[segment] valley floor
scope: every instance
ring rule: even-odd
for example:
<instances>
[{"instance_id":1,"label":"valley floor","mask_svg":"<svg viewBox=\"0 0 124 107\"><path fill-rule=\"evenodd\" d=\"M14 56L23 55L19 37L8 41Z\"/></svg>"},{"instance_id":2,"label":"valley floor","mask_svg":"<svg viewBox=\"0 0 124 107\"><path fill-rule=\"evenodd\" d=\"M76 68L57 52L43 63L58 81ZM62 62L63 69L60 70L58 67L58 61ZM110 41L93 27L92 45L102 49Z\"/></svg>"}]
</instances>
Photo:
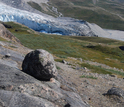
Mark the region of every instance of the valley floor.
<instances>
[{"instance_id":1,"label":"valley floor","mask_svg":"<svg viewBox=\"0 0 124 107\"><path fill-rule=\"evenodd\" d=\"M114 30L106 30L109 34L110 32L110 36L104 35L105 38L108 38L118 40L124 41L124 31Z\"/></svg>"}]
</instances>

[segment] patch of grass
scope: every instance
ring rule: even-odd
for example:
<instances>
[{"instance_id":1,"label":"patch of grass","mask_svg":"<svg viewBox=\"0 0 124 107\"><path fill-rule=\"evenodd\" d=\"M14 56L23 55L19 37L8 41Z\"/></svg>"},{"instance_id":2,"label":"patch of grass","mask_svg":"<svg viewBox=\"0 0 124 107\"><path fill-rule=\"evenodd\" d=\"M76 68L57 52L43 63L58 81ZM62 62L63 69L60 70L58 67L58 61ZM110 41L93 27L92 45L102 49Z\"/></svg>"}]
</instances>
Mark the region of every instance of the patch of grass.
<instances>
[{"instance_id":1,"label":"patch of grass","mask_svg":"<svg viewBox=\"0 0 124 107\"><path fill-rule=\"evenodd\" d=\"M12 46L12 45L9 47L16 48L18 48L16 46Z\"/></svg>"},{"instance_id":2,"label":"patch of grass","mask_svg":"<svg viewBox=\"0 0 124 107\"><path fill-rule=\"evenodd\" d=\"M31 1L27 3L33 8L37 10L41 11L42 9L40 5L34 2Z\"/></svg>"},{"instance_id":3,"label":"patch of grass","mask_svg":"<svg viewBox=\"0 0 124 107\"><path fill-rule=\"evenodd\" d=\"M94 50L101 51L103 53L110 54L114 56L119 57L124 59L124 51L122 51L119 47L115 48L111 48L107 46L98 45L94 46L92 45L90 45L86 47Z\"/></svg>"},{"instance_id":4,"label":"patch of grass","mask_svg":"<svg viewBox=\"0 0 124 107\"><path fill-rule=\"evenodd\" d=\"M97 66L91 65L87 63L82 63L81 66L84 67L85 67L91 70L91 72L101 74L111 74L109 75L114 74L119 75L123 77L124 77L124 73L120 71L109 69L102 68L101 66Z\"/></svg>"},{"instance_id":5,"label":"patch of grass","mask_svg":"<svg viewBox=\"0 0 124 107\"><path fill-rule=\"evenodd\" d=\"M67 56L65 55L56 55L57 57L62 58L67 58Z\"/></svg>"},{"instance_id":6,"label":"patch of grass","mask_svg":"<svg viewBox=\"0 0 124 107\"><path fill-rule=\"evenodd\" d=\"M114 74L119 75L123 77L124 77L124 72L114 70L110 69L104 69Z\"/></svg>"},{"instance_id":7,"label":"patch of grass","mask_svg":"<svg viewBox=\"0 0 124 107\"><path fill-rule=\"evenodd\" d=\"M85 41L99 43L105 43L106 44L111 43L115 42L114 43L119 41L115 40L105 38L93 37L88 37L82 36L84 37L77 36L73 36L70 38L72 38Z\"/></svg>"},{"instance_id":8,"label":"patch of grass","mask_svg":"<svg viewBox=\"0 0 124 107\"><path fill-rule=\"evenodd\" d=\"M57 17L59 16L59 13L55 12L52 10L52 6L50 5L44 4L46 3L41 3L39 6L39 4L35 2L29 1L28 4L33 8L44 13L52 16Z\"/></svg>"},{"instance_id":9,"label":"patch of grass","mask_svg":"<svg viewBox=\"0 0 124 107\"><path fill-rule=\"evenodd\" d=\"M57 66L56 67L59 71L61 68Z\"/></svg>"},{"instance_id":10,"label":"patch of grass","mask_svg":"<svg viewBox=\"0 0 124 107\"><path fill-rule=\"evenodd\" d=\"M3 25L11 32L16 32L18 34L24 34L26 33L31 34L27 31L30 30L31 32L31 29L30 29L24 25L18 23L12 22L2 22ZM33 33L33 32L32 31L32 33Z\"/></svg>"},{"instance_id":11,"label":"patch of grass","mask_svg":"<svg viewBox=\"0 0 124 107\"><path fill-rule=\"evenodd\" d=\"M86 63L79 64L83 67L85 67L91 70L91 72L101 74L113 74L111 72L107 71L107 70L102 68L99 66L97 66L91 65L87 63Z\"/></svg>"},{"instance_id":12,"label":"patch of grass","mask_svg":"<svg viewBox=\"0 0 124 107\"><path fill-rule=\"evenodd\" d=\"M62 62L62 59L55 59L56 62Z\"/></svg>"},{"instance_id":13,"label":"patch of grass","mask_svg":"<svg viewBox=\"0 0 124 107\"><path fill-rule=\"evenodd\" d=\"M1 37L0 36L0 41L5 41L6 43L7 40Z\"/></svg>"},{"instance_id":14,"label":"patch of grass","mask_svg":"<svg viewBox=\"0 0 124 107\"><path fill-rule=\"evenodd\" d=\"M93 79L97 79L97 77L89 76L83 75L79 77L82 78L86 78Z\"/></svg>"},{"instance_id":15,"label":"patch of grass","mask_svg":"<svg viewBox=\"0 0 124 107\"><path fill-rule=\"evenodd\" d=\"M122 63L124 63L124 60L121 60L123 61L119 61Z\"/></svg>"}]
</instances>

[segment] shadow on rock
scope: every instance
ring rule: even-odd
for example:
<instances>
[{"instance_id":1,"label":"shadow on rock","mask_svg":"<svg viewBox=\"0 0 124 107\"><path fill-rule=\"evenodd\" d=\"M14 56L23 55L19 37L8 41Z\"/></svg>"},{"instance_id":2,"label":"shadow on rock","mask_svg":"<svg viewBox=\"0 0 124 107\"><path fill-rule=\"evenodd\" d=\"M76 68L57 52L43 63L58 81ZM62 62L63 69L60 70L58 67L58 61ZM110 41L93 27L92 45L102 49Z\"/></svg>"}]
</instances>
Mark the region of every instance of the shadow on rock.
<instances>
[{"instance_id":1,"label":"shadow on rock","mask_svg":"<svg viewBox=\"0 0 124 107\"><path fill-rule=\"evenodd\" d=\"M39 80L42 80L47 81L51 79L51 78L55 78L57 75L58 74L57 71L54 61L54 59L52 55L46 51L41 49L37 49L37 50L31 52L27 54L23 62L22 67L22 71L34 77Z\"/></svg>"},{"instance_id":2,"label":"shadow on rock","mask_svg":"<svg viewBox=\"0 0 124 107\"><path fill-rule=\"evenodd\" d=\"M123 51L124 51L124 46L120 46L119 48Z\"/></svg>"}]
</instances>

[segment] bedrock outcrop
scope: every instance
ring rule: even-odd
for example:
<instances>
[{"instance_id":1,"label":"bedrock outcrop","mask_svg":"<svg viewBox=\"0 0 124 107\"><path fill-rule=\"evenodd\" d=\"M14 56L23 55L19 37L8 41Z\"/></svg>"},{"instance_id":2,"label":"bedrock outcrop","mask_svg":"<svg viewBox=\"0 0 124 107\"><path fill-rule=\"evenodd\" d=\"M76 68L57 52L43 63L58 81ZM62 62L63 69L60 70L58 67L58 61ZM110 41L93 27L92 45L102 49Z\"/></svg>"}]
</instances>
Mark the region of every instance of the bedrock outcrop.
<instances>
[{"instance_id":1,"label":"bedrock outcrop","mask_svg":"<svg viewBox=\"0 0 124 107\"><path fill-rule=\"evenodd\" d=\"M51 81L42 81L38 80L32 76L25 73L20 70L15 64L16 63L22 62L22 61L24 58L17 52L13 53L15 52L10 50L8 51L13 55L14 55L14 59L11 55L11 57L6 59L2 59L2 56L4 56L4 51L6 51L5 48L1 48L0 53L0 60L1 58L0 65L0 106L3 107L89 107L88 105L83 102L80 96L76 93L64 90L59 87L61 87L61 83L57 80L52 78ZM40 57L41 59L43 55L45 57L48 57L44 59L44 64L47 58L48 61L49 59L53 60L53 57L47 52L45 50L35 50L37 51L32 51L30 54L32 53L34 56L34 52L39 53L39 51L40 51L40 54L38 54ZM9 65L8 61L14 61L12 62L14 63ZM16 60L19 59L21 60ZM41 53L42 51L42 55ZM4 60L4 64L3 62Z\"/></svg>"}]
</instances>

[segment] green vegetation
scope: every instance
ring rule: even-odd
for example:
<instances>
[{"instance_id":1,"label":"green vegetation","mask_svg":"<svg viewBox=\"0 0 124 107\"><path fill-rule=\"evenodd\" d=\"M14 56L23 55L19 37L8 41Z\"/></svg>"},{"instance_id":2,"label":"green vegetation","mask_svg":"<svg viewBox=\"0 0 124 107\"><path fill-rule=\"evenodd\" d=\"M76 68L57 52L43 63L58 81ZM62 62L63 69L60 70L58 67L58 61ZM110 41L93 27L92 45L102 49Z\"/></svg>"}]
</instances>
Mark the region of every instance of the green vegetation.
<instances>
[{"instance_id":1,"label":"green vegetation","mask_svg":"<svg viewBox=\"0 0 124 107\"><path fill-rule=\"evenodd\" d=\"M44 3L39 4L31 1L29 1L28 4L33 8L46 14L51 15L55 17L58 17L60 15L52 10L52 6L48 5Z\"/></svg>"},{"instance_id":2,"label":"green vegetation","mask_svg":"<svg viewBox=\"0 0 124 107\"><path fill-rule=\"evenodd\" d=\"M123 77L124 77L124 72L122 72L110 69L106 69L107 71L117 75L119 75Z\"/></svg>"},{"instance_id":3,"label":"green vegetation","mask_svg":"<svg viewBox=\"0 0 124 107\"><path fill-rule=\"evenodd\" d=\"M79 77L82 78L88 78L92 79L96 79L98 78L91 76L87 76L83 75Z\"/></svg>"},{"instance_id":4,"label":"green vegetation","mask_svg":"<svg viewBox=\"0 0 124 107\"><path fill-rule=\"evenodd\" d=\"M31 7L36 9L40 11L42 10L41 6L38 4L34 2L31 1L27 3L31 6Z\"/></svg>"},{"instance_id":5,"label":"green vegetation","mask_svg":"<svg viewBox=\"0 0 124 107\"><path fill-rule=\"evenodd\" d=\"M40 4L33 2L32 1L28 2L28 4L39 11L43 12L43 13L51 15L55 17L58 17L59 15L59 13L57 13L54 11L52 9L53 6L57 8L59 12L60 12L66 17L71 17L79 19L89 21L87 22L95 23L102 27L103 28L109 29L124 30L124 4L119 3L115 2L112 2L108 0L101 0L99 1L95 4L94 5L92 0L49 0L48 5L44 3Z\"/></svg>"},{"instance_id":6,"label":"green vegetation","mask_svg":"<svg viewBox=\"0 0 124 107\"><path fill-rule=\"evenodd\" d=\"M85 20L92 23L96 23L97 24L103 28L110 29L115 29L124 30L124 19L122 19L119 15L123 17L124 17L124 4L119 3L115 2L111 2L107 0L100 0L95 4L93 4L92 0L51 0L48 2L51 6L52 5L57 8L59 12L61 12L64 16L69 17L77 18L78 19Z\"/></svg>"},{"instance_id":7,"label":"green vegetation","mask_svg":"<svg viewBox=\"0 0 124 107\"><path fill-rule=\"evenodd\" d=\"M118 70L107 69L103 68L100 66L91 65L87 63L83 63L79 65L83 66L81 67L85 67L91 70L91 72L101 74L108 74L113 75L111 74L119 75L123 77L124 77L124 72L116 71Z\"/></svg>"},{"instance_id":8,"label":"green vegetation","mask_svg":"<svg viewBox=\"0 0 124 107\"><path fill-rule=\"evenodd\" d=\"M7 41L7 40L1 37L0 36L0 41Z\"/></svg>"},{"instance_id":9,"label":"green vegetation","mask_svg":"<svg viewBox=\"0 0 124 107\"><path fill-rule=\"evenodd\" d=\"M56 67L59 71L61 68L57 66Z\"/></svg>"},{"instance_id":10,"label":"green vegetation","mask_svg":"<svg viewBox=\"0 0 124 107\"><path fill-rule=\"evenodd\" d=\"M18 47L14 46L10 45L11 48L16 48Z\"/></svg>"},{"instance_id":11,"label":"green vegetation","mask_svg":"<svg viewBox=\"0 0 124 107\"><path fill-rule=\"evenodd\" d=\"M58 57L59 58L54 60L61 62L62 62L62 59L66 59L67 57L82 58L83 60L87 60L91 61L105 64L111 67L115 67L119 69L123 69L124 71L124 51L119 48L120 46L124 46L124 42L120 41L103 38L95 37L83 37L67 36L53 35L49 34L37 33L34 31L28 28L23 25L10 22L8 22L6 23L3 24L7 26L12 26L7 28L20 40L23 45L29 48L34 49L44 49L48 51ZM85 63L82 63L81 66L83 67L87 67L89 70L90 68L92 73L93 72L105 74L111 74L124 75L119 72L105 69L99 66L96 66Z\"/></svg>"},{"instance_id":12,"label":"green vegetation","mask_svg":"<svg viewBox=\"0 0 124 107\"><path fill-rule=\"evenodd\" d=\"M120 57L120 59L124 57L124 52L117 47L116 48L112 48L107 46L97 45L95 46L91 45L87 45L89 46L85 46L88 48L99 51L103 53L113 55L114 59L116 57L117 58L118 56L118 60Z\"/></svg>"},{"instance_id":13,"label":"green vegetation","mask_svg":"<svg viewBox=\"0 0 124 107\"><path fill-rule=\"evenodd\" d=\"M73 37L75 36L70 37L76 39L90 42L103 43L107 44L107 43L111 44L109 43L114 43L115 45L116 40L109 39L103 38L94 37L86 38L88 37L83 37L83 38L79 36L77 36Z\"/></svg>"},{"instance_id":14,"label":"green vegetation","mask_svg":"<svg viewBox=\"0 0 124 107\"><path fill-rule=\"evenodd\" d=\"M60 62L62 62L62 59L60 57L59 59L55 59L55 61Z\"/></svg>"},{"instance_id":15,"label":"green vegetation","mask_svg":"<svg viewBox=\"0 0 124 107\"><path fill-rule=\"evenodd\" d=\"M85 67L91 70L91 72L97 73L100 74L112 74L112 73L103 68L100 67L102 66L97 66L91 65L87 63L82 63L81 66L84 67Z\"/></svg>"}]
</instances>

